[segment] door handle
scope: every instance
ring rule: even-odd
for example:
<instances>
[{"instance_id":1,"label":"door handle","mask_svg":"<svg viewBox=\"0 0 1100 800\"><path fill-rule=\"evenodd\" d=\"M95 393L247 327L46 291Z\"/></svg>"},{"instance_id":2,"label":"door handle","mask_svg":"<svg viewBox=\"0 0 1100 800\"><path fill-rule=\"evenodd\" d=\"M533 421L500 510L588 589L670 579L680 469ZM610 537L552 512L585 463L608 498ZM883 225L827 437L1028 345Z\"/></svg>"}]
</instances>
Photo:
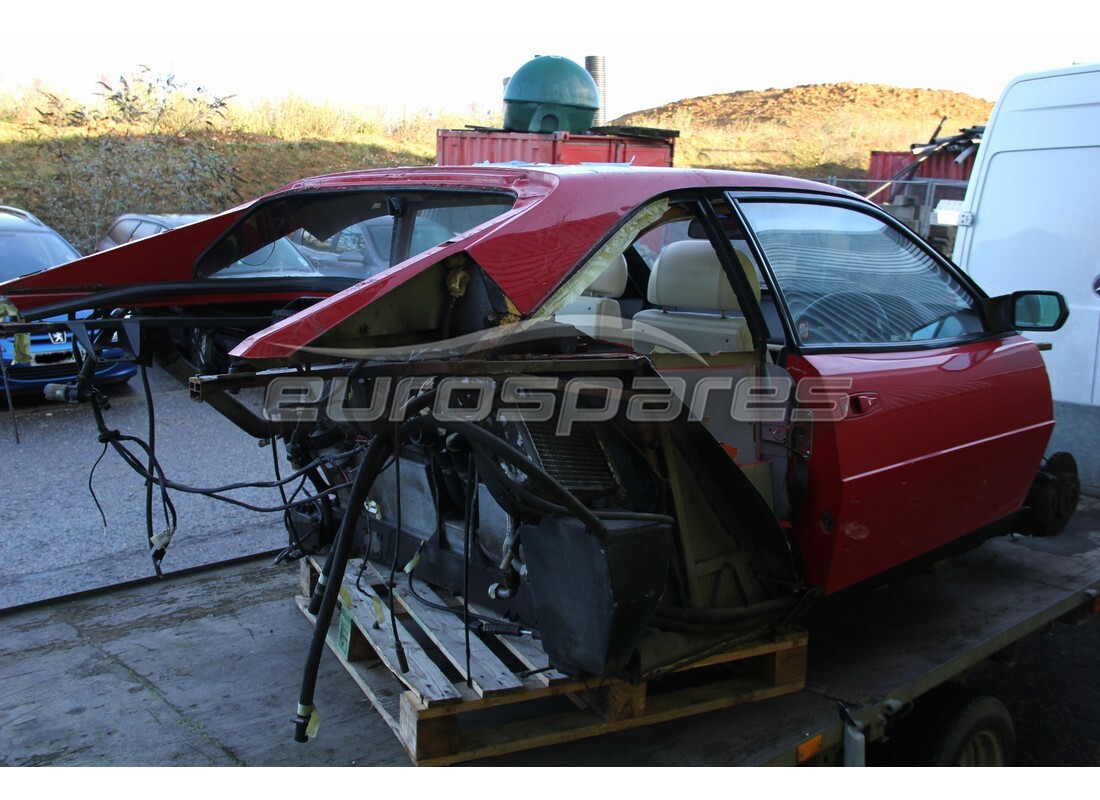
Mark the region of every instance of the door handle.
<instances>
[{"instance_id":1,"label":"door handle","mask_svg":"<svg viewBox=\"0 0 1100 800\"><path fill-rule=\"evenodd\" d=\"M880 399L878 394L873 392L860 392L848 396L848 411L846 415L847 418L855 418L865 416L877 410L880 406Z\"/></svg>"}]
</instances>

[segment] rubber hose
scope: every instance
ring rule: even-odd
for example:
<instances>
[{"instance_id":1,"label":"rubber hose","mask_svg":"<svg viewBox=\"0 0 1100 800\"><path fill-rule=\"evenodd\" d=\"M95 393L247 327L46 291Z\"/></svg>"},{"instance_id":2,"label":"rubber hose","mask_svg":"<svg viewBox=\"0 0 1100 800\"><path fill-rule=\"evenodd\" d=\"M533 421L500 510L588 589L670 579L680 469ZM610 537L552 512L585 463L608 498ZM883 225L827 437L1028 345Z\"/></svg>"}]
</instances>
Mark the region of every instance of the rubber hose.
<instances>
[{"instance_id":1,"label":"rubber hose","mask_svg":"<svg viewBox=\"0 0 1100 800\"><path fill-rule=\"evenodd\" d=\"M379 434L370 442L349 496L348 509L325 564L329 575L323 586L319 583L313 597L321 596L315 621L314 630L301 684L298 713L295 717L295 741L308 742L307 728L312 714L313 701L320 661L337 600L357 524L369 491L386 460L395 447L393 438Z\"/></svg>"}]
</instances>

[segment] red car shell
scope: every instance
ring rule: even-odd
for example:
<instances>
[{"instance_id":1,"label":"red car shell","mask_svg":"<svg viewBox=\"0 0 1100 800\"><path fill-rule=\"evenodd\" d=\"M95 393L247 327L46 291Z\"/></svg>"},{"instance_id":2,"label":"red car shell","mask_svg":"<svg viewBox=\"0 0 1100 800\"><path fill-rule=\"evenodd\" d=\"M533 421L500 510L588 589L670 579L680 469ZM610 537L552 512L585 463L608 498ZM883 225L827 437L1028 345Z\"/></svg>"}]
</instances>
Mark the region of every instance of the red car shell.
<instances>
[{"instance_id":1,"label":"red car shell","mask_svg":"<svg viewBox=\"0 0 1100 800\"><path fill-rule=\"evenodd\" d=\"M813 349L791 341L794 323L788 319L780 363L794 383L825 378L851 379L841 419L814 423L805 500L794 524L809 584L833 592L876 575L1020 510L1041 461L1054 422L1048 382L1037 346L1019 335L991 332L961 340L906 347ZM149 291L129 304L137 307L231 302L241 296L209 282L188 292L158 296L156 286L195 280L198 259L255 209L276 199L312 193L381 188L437 187L500 192L516 198L509 211L245 338L231 355L260 367L297 354L445 258L464 251L485 271L523 318L538 310L635 209L657 196L689 190L725 190L809 201L853 200L851 194L806 180L716 171L649 168L498 166L390 169L343 173L298 181L256 201L195 224L1 285L0 292L33 318L34 309L143 284ZM302 290L267 287L254 297L267 300L294 299Z\"/></svg>"}]
</instances>

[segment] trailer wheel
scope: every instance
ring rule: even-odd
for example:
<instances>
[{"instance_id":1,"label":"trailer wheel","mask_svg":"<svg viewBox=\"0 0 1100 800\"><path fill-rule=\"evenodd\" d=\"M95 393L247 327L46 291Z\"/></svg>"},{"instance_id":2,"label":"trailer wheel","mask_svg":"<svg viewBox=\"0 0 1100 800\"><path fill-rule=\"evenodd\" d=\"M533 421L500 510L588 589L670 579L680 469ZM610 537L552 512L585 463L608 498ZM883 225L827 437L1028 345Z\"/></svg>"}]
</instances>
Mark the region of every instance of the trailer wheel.
<instances>
[{"instance_id":1,"label":"trailer wheel","mask_svg":"<svg viewBox=\"0 0 1100 800\"><path fill-rule=\"evenodd\" d=\"M1022 521L1021 532L1040 537L1054 536L1062 531L1075 510L1080 497L1080 484L1076 462L1071 453L1057 452L1045 462L1032 487L1025 502L1026 509Z\"/></svg>"},{"instance_id":2,"label":"trailer wheel","mask_svg":"<svg viewBox=\"0 0 1100 800\"><path fill-rule=\"evenodd\" d=\"M191 364L203 374L212 374L216 372L213 363L213 332L196 327L187 328L188 350L187 355Z\"/></svg>"},{"instance_id":3,"label":"trailer wheel","mask_svg":"<svg viewBox=\"0 0 1100 800\"><path fill-rule=\"evenodd\" d=\"M1011 763L1015 746L1015 732L1010 714L1000 701L990 696L979 695L966 700L931 738L932 745L928 754L927 766L1005 766Z\"/></svg>"}]
</instances>

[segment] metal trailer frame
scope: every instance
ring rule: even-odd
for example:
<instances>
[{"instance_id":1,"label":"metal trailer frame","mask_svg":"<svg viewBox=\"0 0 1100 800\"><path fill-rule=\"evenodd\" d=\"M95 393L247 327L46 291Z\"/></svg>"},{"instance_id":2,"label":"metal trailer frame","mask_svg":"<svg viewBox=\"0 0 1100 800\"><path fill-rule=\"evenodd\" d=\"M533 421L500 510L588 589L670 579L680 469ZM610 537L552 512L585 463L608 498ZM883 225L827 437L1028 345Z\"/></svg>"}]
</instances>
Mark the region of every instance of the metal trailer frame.
<instances>
[{"instance_id":1,"label":"metal trailer frame","mask_svg":"<svg viewBox=\"0 0 1100 800\"><path fill-rule=\"evenodd\" d=\"M816 758L828 762L863 763L862 744L887 739L899 714L921 698L987 660L1005 656L1014 645L1043 632L1056 622L1076 622L1089 612L1096 612L1100 585L1100 503L1086 498L1071 527L1060 537L1047 539L1013 536L991 540L975 550L938 563L922 574L915 574L877 590L874 603L853 604L844 624L875 634L859 636L854 646L852 633L837 632L832 641L811 640L808 686L804 694L821 700L804 713L810 735L761 759L764 764L792 765ZM820 736L819 746L805 747Z\"/></svg>"}]
</instances>

